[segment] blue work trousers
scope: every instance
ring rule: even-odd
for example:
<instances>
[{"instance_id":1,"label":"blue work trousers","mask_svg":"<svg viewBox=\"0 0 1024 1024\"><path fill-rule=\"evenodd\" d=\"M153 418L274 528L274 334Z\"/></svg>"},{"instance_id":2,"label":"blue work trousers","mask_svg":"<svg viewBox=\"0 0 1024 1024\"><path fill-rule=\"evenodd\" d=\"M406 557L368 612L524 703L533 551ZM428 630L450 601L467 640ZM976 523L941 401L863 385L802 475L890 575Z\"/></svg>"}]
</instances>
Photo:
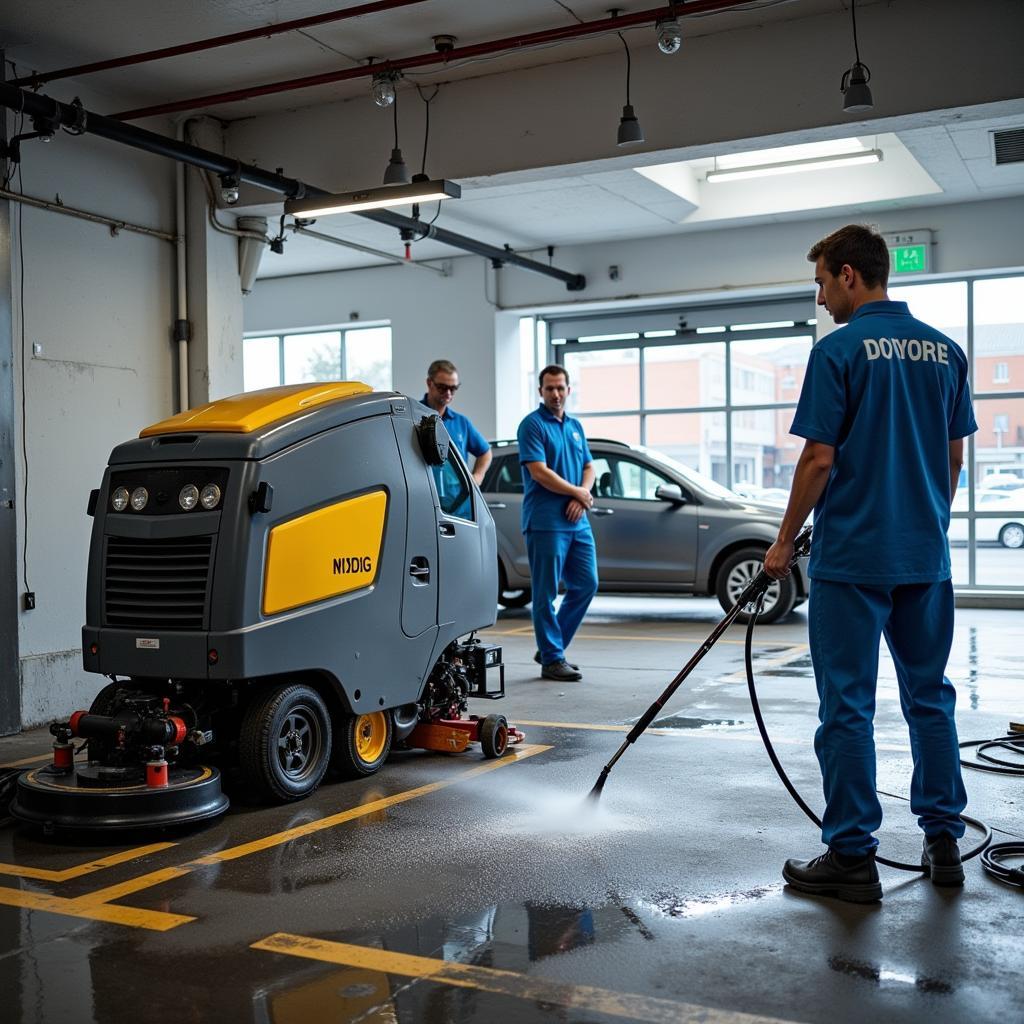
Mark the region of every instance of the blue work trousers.
<instances>
[{"instance_id":1,"label":"blue work trousers","mask_svg":"<svg viewBox=\"0 0 1024 1024\"><path fill-rule=\"evenodd\" d=\"M821 769L826 806L822 824L822 841L843 855L862 856L878 846L873 834L881 824L882 812L876 793L876 769L873 727L880 636L884 635L896 668L902 711L908 725L912 756L911 806L926 836L947 832L959 840L965 829L959 814L966 806L954 716L956 690L944 674L952 643L954 602L951 580L934 583L873 586L813 580L809 600L809 639L820 704L815 747Z\"/></svg>"},{"instance_id":2,"label":"blue work trousers","mask_svg":"<svg viewBox=\"0 0 1024 1024\"><path fill-rule=\"evenodd\" d=\"M539 652L544 665L564 660L565 651L576 632L598 587L596 551L593 535L588 523L584 529L573 531L551 531L527 530L525 535L531 574L533 623ZM566 590L557 614L553 609L560 581L564 581Z\"/></svg>"}]
</instances>

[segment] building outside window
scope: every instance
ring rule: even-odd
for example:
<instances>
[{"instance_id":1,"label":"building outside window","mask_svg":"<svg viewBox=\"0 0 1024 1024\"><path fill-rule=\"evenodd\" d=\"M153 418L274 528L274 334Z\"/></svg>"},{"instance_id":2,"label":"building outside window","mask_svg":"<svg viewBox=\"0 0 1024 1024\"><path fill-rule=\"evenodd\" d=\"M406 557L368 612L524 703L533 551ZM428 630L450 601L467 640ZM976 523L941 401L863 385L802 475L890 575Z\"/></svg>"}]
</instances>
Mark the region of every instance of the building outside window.
<instances>
[{"instance_id":1,"label":"building outside window","mask_svg":"<svg viewBox=\"0 0 1024 1024\"><path fill-rule=\"evenodd\" d=\"M337 380L356 380L368 384L375 390L390 390L392 386L392 342L390 325L341 328L332 330L246 337L243 342L243 374L245 391L296 383Z\"/></svg>"}]
</instances>

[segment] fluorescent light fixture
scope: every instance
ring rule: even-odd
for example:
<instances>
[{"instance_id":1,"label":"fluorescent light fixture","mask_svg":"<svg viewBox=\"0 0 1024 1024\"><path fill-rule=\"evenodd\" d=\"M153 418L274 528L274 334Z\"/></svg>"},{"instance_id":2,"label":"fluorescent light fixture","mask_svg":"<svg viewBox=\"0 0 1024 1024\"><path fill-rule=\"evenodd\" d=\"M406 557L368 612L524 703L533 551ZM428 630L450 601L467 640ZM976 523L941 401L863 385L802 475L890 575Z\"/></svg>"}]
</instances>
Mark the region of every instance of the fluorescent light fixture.
<instances>
[{"instance_id":1,"label":"fluorescent light fixture","mask_svg":"<svg viewBox=\"0 0 1024 1024\"><path fill-rule=\"evenodd\" d=\"M696 328L696 333L699 334L724 333L728 329L724 326L712 326L708 327L702 327Z\"/></svg>"},{"instance_id":2,"label":"fluorescent light fixture","mask_svg":"<svg viewBox=\"0 0 1024 1024\"><path fill-rule=\"evenodd\" d=\"M807 171L881 162L883 158L883 151L876 149L857 152L825 156L758 165L709 171L706 176L707 183L719 183L726 181L754 178Z\"/></svg>"},{"instance_id":3,"label":"fluorescent light fixture","mask_svg":"<svg viewBox=\"0 0 1024 1024\"><path fill-rule=\"evenodd\" d=\"M773 329L778 328L795 327L795 321L785 321L769 322L734 325L730 326L732 331L749 331Z\"/></svg>"},{"instance_id":4,"label":"fluorescent light fixture","mask_svg":"<svg viewBox=\"0 0 1024 1024\"><path fill-rule=\"evenodd\" d=\"M562 338L553 338L549 341L551 345L565 345L567 340L568 339Z\"/></svg>"},{"instance_id":5,"label":"fluorescent light fixture","mask_svg":"<svg viewBox=\"0 0 1024 1024\"><path fill-rule=\"evenodd\" d=\"M642 334L644 338L653 338L674 337L678 333L674 330L657 330L653 331L646 331Z\"/></svg>"},{"instance_id":6,"label":"fluorescent light fixture","mask_svg":"<svg viewBox=\"0 0 1024 1024\"><path fill-rule=\"evenodd\" d=\"M461 187L452 181L438 180L415 181L409 184L385 186L337 194L285 200L284 212L303 219L310 219L335 213L352 212L421 203L461 196Z\"/></svg>"},{"instance_id":7,"label":"fluorescent light fixture","mask_svg":"<svg viewBox=\"0 0 1024 1024\"><path fill-rule=\"evenodd\" d=\"M622 333L601 335L585 336L581 336L576 340L581 343L587 343L624 340L636 340L640 336L638 332Z\"/></svg>"}]
</instances>

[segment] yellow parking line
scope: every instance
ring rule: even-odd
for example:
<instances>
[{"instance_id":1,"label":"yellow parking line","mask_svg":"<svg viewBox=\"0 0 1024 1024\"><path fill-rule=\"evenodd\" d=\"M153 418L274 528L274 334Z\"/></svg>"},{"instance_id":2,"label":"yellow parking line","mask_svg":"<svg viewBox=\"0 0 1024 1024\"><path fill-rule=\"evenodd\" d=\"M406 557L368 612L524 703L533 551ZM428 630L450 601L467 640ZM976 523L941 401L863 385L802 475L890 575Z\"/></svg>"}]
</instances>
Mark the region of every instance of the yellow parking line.
<instances>
[{"instance_id":1,"label":"yellow parking line","mask_svg":"<svg viewBox=\"0 0 1024 1024\"><path fill-rule=\"evenodd\" d=\"M117 853L73 867L61 870L35 868L12 864L0 863L0 874L17 876L60 883L157 852L178 845L171 842L161 842Z\"/></svg>"},{"instance_id":2,"label":"yellow parking line","mask_svg":"<svg viewBox=\"0 0 1024 1024\"><path fill-rule=\"evenodd\" d=\"M587 985L575 985L509 971L452 961L386 951L375 948L321 940L285 933L275 933L253 944L251 948L334 964L414 978L582 1011L659 1024L786 1024L776 1019L639 995L622 993Z\"/></svg>"},{"instance_id":3,"label":"yellow parking line","mask_svg":"<svg viewBox=\"0 0 1024 1024\"><path fill-rule=\"evenodd\" d=\"M781 653L771 658L758 660L755 665L755 675L766 670L778 668L790 663L805 655L809 648L809 644L805 643L791 644ZM721 677L719 681L726 682L741 681L746 683L746 665L729 675Z\"/></svg>"},{"instance_id":4,"label":"yellow parking line","mask_svg":"<svg viewBox=\"0 0 1024 1024\"><path fill-rule=\"evenodd\" d=\"M504 758L491 760L450 778L357 806L348 810L178 865L158 870L70 899L21 890L0 887L0 905L15 906L157 930L167 930L196 919L185 916L110 905L113 901L187 875L198 868L247 856L388 808L441 790L471 778L517 762L551 749L550 745L530 744L514 748Z\"/></svg>"},{"instance_id":5,"label":"yellow parking line","mask_svg":"<svg viewBox=\"0 0 1024 1024\"><path fill-rule=\"evenodd\" d=\"M52 759L52 753L49 753L25 758L7 763L0 764L0 769L7 768L23 767Z\"/></svg>"}]
</instances>

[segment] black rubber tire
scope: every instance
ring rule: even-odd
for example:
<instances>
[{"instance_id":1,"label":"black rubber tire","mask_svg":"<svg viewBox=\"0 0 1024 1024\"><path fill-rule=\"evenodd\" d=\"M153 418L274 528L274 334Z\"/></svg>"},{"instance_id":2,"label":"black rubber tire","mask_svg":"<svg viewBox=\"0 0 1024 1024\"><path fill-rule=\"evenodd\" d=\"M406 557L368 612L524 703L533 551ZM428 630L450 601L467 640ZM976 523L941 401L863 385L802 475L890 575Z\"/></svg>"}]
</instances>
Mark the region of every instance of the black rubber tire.
<instances>
[{"instance_id":1,"label":"black rubber tire","mask_svg":"<svg viewBox=\"0 0 1024 1024\"><path fill-rule=\"evenodd\" d=\"M1022 524L1014 523L1006 523L1001 529L999 535L999 540L1002 546L1011 549L1018 549L1024 546L1024 532L1022 532Z\"/></svg>"},{"instance_id":2,"label":"black rubber tire","mask_svg":"<svg viewBox=\"0 0 1024 1024\"><path fill-rule=\"evenodd\" d=\"M766 550L752 547L738 550L726 558L719 569L715 583L715 593L724 611L729 611L736 599L736 580L730 588L730 575L736 573L742 578L749 578L754 563L759 569ZM770 605L766 602L764 610L758 618L758 623L771 624L781 620L790 613L796 601L797 591L796 583L791 575L772 585L778 588L778 598ZM745 612L740 612L736 621L740 623L746 623L750 616ZM742 570L745 562L748 570Z\"/></svg>"},{"instance_id":3,"label":"black rubber tire","mask_svg":"<svg viewBox=\"0 0 1024 1024\"><path fill-rule=\"evenodd\" d=\"M360 726L361 721L370 716L362 715L348 715L340 721L332 755L332 766L341 776L351 779L364 778L374 774L380 769L389 755L393 739L393 720L389 711L370 713L382 717L386 730L386 737L381 752L372 760L368 760L360 754L357 745L357 730Z\"/></svg>"},{"instance_id":4,"label":"black rubber tire","mask_svg":"<svg viewBox=\"0 0 1024 1024\"><path fill-rule=\"evenodd\" d=\"M509 731L507 721L503 715L491 715L486 717L481 721L479 729L479 739L484 757L488 759L494 759L502 757L508 748Z\"/></svg>"},{"instance_id":5,"label":"black rubber tire","mask_svg":"<svg viewBox=\"0 0 1024 1024\"><path fill-rule=\"evenodd\" d=\"M90 714L109 716L113 705L113 697L119 689L128 688L128 684L124 682L109 682L101 688L92 700L89 710Z\"/></svg>"},{"instance_id":6,"label":"black rubber tire","mask_svg":"<svg viewBox=\"0 0 1024 1024\"><path fill-rule=\"evenodd\" d=\"M498 569L499 585L498 590L498 603L508 609L518 609L526 606L532 599L532 592L530 588L513 589L508 586L505 570L499 558Z\"/></svg>"},{"instance_id":7,"label":"black rubber tire","mask_svg":"<svg viewBox=\"0 0 1024 1024\"><path fill-rule=\"evenodd\" d=\"M330 716L322 698L315 690L303 683L271 687L255 695L245 710L239 736L239 766L246 784L259 796L274 802L284 803L300 799L312 793L321 782L329 764L332 741Z\"/></svg>"}]
</instances>

